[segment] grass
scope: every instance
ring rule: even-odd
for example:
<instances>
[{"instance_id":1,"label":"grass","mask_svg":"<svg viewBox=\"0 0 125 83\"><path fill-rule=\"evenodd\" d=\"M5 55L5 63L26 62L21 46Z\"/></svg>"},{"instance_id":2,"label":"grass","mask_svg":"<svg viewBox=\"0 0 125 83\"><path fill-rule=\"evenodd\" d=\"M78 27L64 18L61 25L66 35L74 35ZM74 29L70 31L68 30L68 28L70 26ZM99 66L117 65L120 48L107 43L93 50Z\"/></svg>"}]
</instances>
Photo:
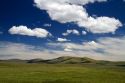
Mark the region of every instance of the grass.
<instances>
[{"instance_id":1,"label":"grass","mask_svg":"<svg viewBox=\"0 0 125 83\"><path fill-rule=\"evenodd\" d=\"M37 64L39 63L34 64L22 63L4 62L0 62L0 83L125 83L125 67L107 66L96 65L90 64L56 64Z\"/></svg>"}]
</instances>

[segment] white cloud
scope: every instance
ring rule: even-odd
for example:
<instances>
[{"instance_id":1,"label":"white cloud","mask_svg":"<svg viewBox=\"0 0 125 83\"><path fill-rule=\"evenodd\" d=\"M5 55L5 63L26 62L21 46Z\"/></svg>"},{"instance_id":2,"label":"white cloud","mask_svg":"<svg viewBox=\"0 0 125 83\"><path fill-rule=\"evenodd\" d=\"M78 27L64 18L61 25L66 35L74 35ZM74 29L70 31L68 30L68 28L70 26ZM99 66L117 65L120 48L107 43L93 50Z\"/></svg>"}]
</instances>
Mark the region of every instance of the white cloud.
<instances>
[{"instance_id":1,"label":"white cloud","mask_svg":"<svg viewBox=\"0 0 125 83\"><path fill-rule=\"evenodd\" d=\"M96 41L84 42L83 44L69 43L65 42L61 43L46 43L44 47L40 45L39 46L35 46L18 43L2 42L0 42L0 59L8 59L12 58L27 59L39 58L48 59L54 58L62 56L67 56L83 57L87 57L95 59L103 60L118 61L125 61L125 53L124 48L125 50L125 37L117 38L113 38L108 37L104 38L101 38ZM21 49L18 49L19 48Z\"/></svg>"},{"instance_id":2,"label":"white cloud","mask_svg":"<svg viewBox=\"0 0 125 83\"><path fill-rule=\"evenodd\" d=\"M42 26L46 27L51 27L52 25L47 23Z\"/></svg>"},{"instance_id":3,"label":"white cloud","mask_svg":"<svg viewBox=\"0 0 125 83\"><path fill-rule=\"evenodd\" d=\"M46 30L41 28L37 28L33 29L27 28L27 26L13 26L13 27L9 29L9 33L12 34L25 35L30 36L34 36L40 38L44 38L52 35Z\"/></svg>"},{"instance_id":4,"label":"white cloud","mask_svg":"<svg viewBox=\"0 0 125 83\"><path fill-rule=\"evenodd\" d=\"M92 42L88 42L88 45L95 46L98 44L94 41L90 41Z\"/></svg>"},{"instance_id":5,"label":"white cloud","mask_svg":"<svg viewBox=\"0 0 125 83\"><path fill-rule=\"evenodd\" d=\"M85 35L88 33L86 31L82 31L82 34Z\"/></svg>"},{"instance_id":6,"label":"white cloud","mask_svg":"<svg viewBox=\"0 0 125 83\"><path fill-rule=\"evenodd\" d=\"M118 19L107 17L95 17L97 18L89 16L84 6L83 8L83 5L85 5L89 3L100 2L105 2L108 0L34 0L35 3L37 7L41 9L42 10L46 10L49 15L53 21L54 20L55 20L61 23L74 22L80 27L86 28L89 31L93 33L104 33L115 32L116 30L117 29L122 26L122 24Z\"/></svg>"},{"instance_id":7,"label":"white cloud","mask_svg":"<svg viewBox=\"0 0 125 83\"><path fill-rule=\"evenodd\" d=\"M125 37L117 38L113 38L108 37L104 38L101 38L96 41L98 42L93 41L87 42L82 43L84 44L67 43L57 43L59 44L55 43L57 44L53 43L52 43L48 45L53 46L60 47L66 51L70 52L71 54L68 55L70 56L74 56L87 57L97 59L106 60L117 61L121 60L119 61L124 61L125 59L125 50L124 52L125 46ZM74 55L70 55L73 53L74 53Z\"/></svg>"},{"instance_id":8,"label":"white cloud","mask_svg":"<svg viewBox=\"0 0 125 83\"><path fill-rule=\"evenodd\" d=\"M79 31L75 29L71 30L67 30L65 33L61 34L64 36L68 36L69 34L80 35Z\"/></svg>"},{"instance_id":9,"label":"white cloud","mask_svg":"<svg viewBox=\"0 0 125 83\"><path fill-rule=\"evenodd\" d=\"M68 48L65 48L64 51L69 52L73 51L72 50Z\"/></svg>"},{"instance_id":10,"label":"white cloud","mask_svg":"<svg viewBox=\"0 0 125 83\"><path fill-rule=\"evenodd\" d=\"M72 34L79 35L80 35L79 31L74 29L73 31L72 29Z\"/></svg>"},{"instance_id":11,"label":"white cloud","mask_svg":"<svg viewBox=\"0 0 125 83\"><path fill-rule=\"evenodd\" d=\"M56 20L62 23L71 22L77 21L81 20L81 17L86 19L87 15L87 13L82 11L86 11L86 10L82 8L83 7L76 5L78 6L74 5L69 5L66 0L34 0L34 2L35 2L37 7L43 10L47 10L48 13L52 20ZM77 13L76 11L77 9Z\"/></svg>"},{"instance_id":12,"label":"white cloud","mask_svg":"<svg viewBox=\"0 0 125 83\"><path fill-rule=\"evenodd\" d=\"M100 2L106 2L108 0L65 0L65 1L70 3L73 4L81 5L85 5L89 3Z\"/></svg>"},{"instance_id":13,"label":"white cloud","mask_svg":"<svg viewBox=\"0 0 125 83\"><path fill-rule=\"evenodd\" d=\"M92 32L93 33L107 33L112 32L113 34L116 30L116 28L117 30L119 26L123 26L122 25L119 20L115 19L116 18L102 17L98 17L96 18L90 17L89 16L88 21L83 21L79 22L79 26L87 27L86 28L87 30Z\"/></svg>"},{"instance_id":14,"label":"white cloud","mask_svg":"<svg viewBox=\"0 0 125 83\"><path fill-rule=\"evenodd\" d=\"M57 41L62 42L63 42L70 41L65 38L58 38Z\"/></svg>"},{"instance_id":15,"label":"white cloud","mask_svg":"<svg viewBox=\"0 0 125 83\"><path fill-rule=\"evenodd\" d=\"M52 56L50 55L53 53L51 53L47 50L41 46L40 48L38 47L34 47L36 46L29 45L18 43L4 42L0 42L0 59L30 59L39 58L48 59L54 57L52 58L57 57L56 55ZM42 49L40 50L36 50L36 48L38 49Z\"/></svg>"}]
</instances>

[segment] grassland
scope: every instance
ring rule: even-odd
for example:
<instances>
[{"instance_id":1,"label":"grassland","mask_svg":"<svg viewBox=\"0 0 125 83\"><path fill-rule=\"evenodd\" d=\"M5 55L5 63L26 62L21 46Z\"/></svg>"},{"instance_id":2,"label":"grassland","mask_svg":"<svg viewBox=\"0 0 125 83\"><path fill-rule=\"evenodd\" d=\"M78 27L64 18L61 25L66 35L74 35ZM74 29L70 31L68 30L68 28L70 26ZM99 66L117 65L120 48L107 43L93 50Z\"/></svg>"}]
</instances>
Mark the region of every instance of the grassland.
<instances>
[{"instance_id":1,"label":"grassland","mask_svg":"<svg viewBox=\"0 0 125 83\"><path fill-rule=\"evenodd\" d=\"M124 65L118 66L110 64L111 65L94 64L90 63L78 64L52 64L38 63L34 63L18 62L14 62L0 61L0 83L125 83L125 69ZM116 63L119 64L121 63Z\"/></svg>"}]
</instances>

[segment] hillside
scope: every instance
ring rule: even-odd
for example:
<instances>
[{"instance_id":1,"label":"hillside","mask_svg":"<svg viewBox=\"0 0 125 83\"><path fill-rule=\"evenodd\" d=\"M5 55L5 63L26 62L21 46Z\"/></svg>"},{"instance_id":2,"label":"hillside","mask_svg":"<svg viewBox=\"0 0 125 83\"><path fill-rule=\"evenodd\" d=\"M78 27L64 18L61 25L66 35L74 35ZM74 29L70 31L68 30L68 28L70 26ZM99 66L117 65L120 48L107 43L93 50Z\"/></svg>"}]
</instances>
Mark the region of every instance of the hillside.
<instances>
[{"instance_id":1,"label":"hillside","mask_svg":"<svg viewBox=\"0 0 125 83\"><path fill-rule=\"evenodd\" d=\"M48 60L38 59L25 60L15 59L5 60L1 60L0 62L7 62L11 63L9 62L16 63L26 63L31 64L32 63L47 64L85 64L100 65L107 65L111 66L112 65L125 67L125 62L115 62L100 60L96 60L85 57L81 58L82 57L76 57L65 56L61 57L53 59Z\"/></svg>"},{"instance_id":2,"label":"hillside","mask_svg":"<svg viewBox=\"0 0 125 83\"><path fill-rule=\"evenodd\" d=\"M90 63L94 63L97 61L86 57L82 58L78 57L73 57L65 56L63 57L56 58L54 59L46 60L40 59L36 59L28 60L27 63L41 63L54 64L77 64Z\"/></svg>"},{"instance_id":3,"label":"hillside","mask_svg":"<svg viewBox=\"0 0 125 83\"><path fill-rule=\"evenodd\" d=\"M60 57L55 59L49 60L36 59L28 60L21 60L17 59L5 60L1 60L0 63L0 83L125 83L125 62L115 62L103 61L99 61L87 58L69 57Z\"/></svg>"},{"instance_id":4,"label":"hillside","mask_svg":"<svg viewBox=\"0 0 125 83\"><path fill-rule=\"evenodd\" d=\"M115 62L99 60L96 60L84 57L84 58L77 57L73 57L65 56L66 57L61 57L53 59L48 60L38 59L24 60L16 59L4 60L0 60L0 83L125 83L125 62Z\"/></svg>"},{"instance_id":5,"label":"hillside","mask_svg":"<svg viewBox=\"0 0 125 83\"><path fill-rule=\"evenodd\" d=\"M59 63L66 64L77 64L88 63L92 63L96 61L97 60L95 60L88 58L84 57L84 58L77 57L73 57L65 56L66 57L61 57L54 59L48 60L45 62L53 64Z\"/></svg>"}]
</instances>

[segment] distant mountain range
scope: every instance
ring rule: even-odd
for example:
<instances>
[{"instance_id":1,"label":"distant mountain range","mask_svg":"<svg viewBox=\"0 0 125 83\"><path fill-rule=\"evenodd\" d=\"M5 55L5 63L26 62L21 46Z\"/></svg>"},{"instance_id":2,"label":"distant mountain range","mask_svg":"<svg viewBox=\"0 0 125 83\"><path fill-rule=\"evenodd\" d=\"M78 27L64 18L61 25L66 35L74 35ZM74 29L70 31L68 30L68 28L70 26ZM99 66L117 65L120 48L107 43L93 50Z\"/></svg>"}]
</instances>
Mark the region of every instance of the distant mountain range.
<instances>
[{"instance_id":1,"label":"distant mountain range","mask_svg":"<svg viewBox=\"0 0 125 83\"><path fill-rule=\"evenodd\" d=\"M48 60L34 59L28 61L28 63L43 63L56 64L60 63L61 64L78 64L89 63L93 63L97 61L86 57L83 58L75 57L64 56L66 57L61 57L54 59Z\"/></svg>"},{"instance_id":2,"label":"distant mountain range","mask_svg":"<svg viewBox=\"0 0 125 83\"><path fill-rule=\"evenodd\" d=\"M101 60L96 60L85 57L81 58L80 57L76 57L64 56L65 57L61 57L53 59L48 60L38 59L25 60L15 59L4 60L0 60L0 62L10 62L23 63L27 63L31 64L35 63L44 64L91 64L94 65L92 64L96 65L94 64L101 65L114 65L121 66L125 67L125 62L124 61L120 62L122 61L118 62L107 61Z\"/></svg>"}]
</instances>

